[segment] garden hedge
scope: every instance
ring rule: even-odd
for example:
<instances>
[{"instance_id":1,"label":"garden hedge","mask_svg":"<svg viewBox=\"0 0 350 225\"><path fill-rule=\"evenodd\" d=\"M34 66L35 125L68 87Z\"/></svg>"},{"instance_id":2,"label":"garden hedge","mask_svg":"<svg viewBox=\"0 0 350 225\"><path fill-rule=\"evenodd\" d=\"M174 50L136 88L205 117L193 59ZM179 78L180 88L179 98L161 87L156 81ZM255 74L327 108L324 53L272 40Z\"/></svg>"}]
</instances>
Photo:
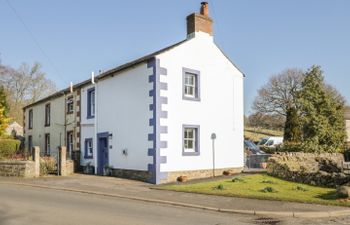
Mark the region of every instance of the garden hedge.
<instances>
[{"instance_id":1,"label":"garden hedge","mask_svg":"<svg viewBox=\"0 0 350 225\"><path fill-rule=\"evenodd\" d=\"M18 150L20 145L20 141L15 139L0 139L0 159L7 159L12 157Z\"/></svg>"}]
</instances>

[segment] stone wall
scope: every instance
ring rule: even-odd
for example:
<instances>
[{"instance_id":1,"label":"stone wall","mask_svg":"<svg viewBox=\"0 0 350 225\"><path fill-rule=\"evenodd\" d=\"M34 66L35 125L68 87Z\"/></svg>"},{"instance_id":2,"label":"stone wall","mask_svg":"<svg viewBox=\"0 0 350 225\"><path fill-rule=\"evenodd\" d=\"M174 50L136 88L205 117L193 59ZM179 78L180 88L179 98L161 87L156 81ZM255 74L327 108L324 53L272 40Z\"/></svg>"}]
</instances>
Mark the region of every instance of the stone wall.
<instances>
[{"instance_id":1,"label":"stone wall","mask_svg":"<svg viewBox=\"0 0 350 225\"><path fill-rule=\"evenodd\" d=\"M213 170L211 169L209 170L202 170L184 171L168 172L167 175L167 179L165 179L161 180L161 184L162 183L176 182L178 177L182 176L186 176L189 180L193 179L197 179L211 177L213 176ZM244 168L224 168L222 169L216 169L215 172L215 176L222 176L224 172L224 171L229 173L230 174L234 174L241 173L243 169Z\"/></svg>"},{"instance_id":2,"label":"stone wall","mask_svg":"<svg viewBox=\"0 0 350 225\"><path fill-rule=\"evenodd\" d=\"M276 154L269 158L268 162L267 171L268 174L277 177L287 180L308 184L320 186L330 187L334 187L350 182L350 176L344 173L343 165L344 163L344 158L342 154L334 153L323 153L319 154L307 153L302 153L298 152L296 153L280 153Z\"/></svg>"},{"instance_id":3,"label":"stone wall","mask_svg":"<svg viewBox=\"0 0 350 225\"><path fill-rule=\"evenodd\" d=\"M147 182L148 182L151 176L150 172L146 171L133 170L121 169L112 169L112 176L124 178L136 180Z\"/></svg>"},{"instance_id":4,"label":"stone wall","mask_svg":"<svg viewBox=\"0 0 350 225\"><path fill-rule=\"evenodd\" d=\"M67 160L66 163L66 175L72 175L74 172L74 167L75 169L74 165L74 161L72 160Z\"/></svg>"},{"instance_id":5,"label":"stone wall","mask_svg":"<svg viewBox=\"0 0 350 225\"><path fill-rule=\"evenodd\" d=\"M32 178L36 176L35 173L35 163L32 161L0 161L0 176L11 177L15 177Z\"/></svg>"}]
</instances>

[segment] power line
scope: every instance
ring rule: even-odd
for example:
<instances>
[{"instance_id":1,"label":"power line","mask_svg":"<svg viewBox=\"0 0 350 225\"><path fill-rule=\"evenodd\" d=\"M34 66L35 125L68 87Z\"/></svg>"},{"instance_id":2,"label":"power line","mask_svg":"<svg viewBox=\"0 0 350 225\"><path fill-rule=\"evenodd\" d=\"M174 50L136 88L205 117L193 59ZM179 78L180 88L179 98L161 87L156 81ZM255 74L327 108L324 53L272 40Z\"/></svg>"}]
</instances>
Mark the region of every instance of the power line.
<instances>
[{"instance_id":1,"label":"power line","mask_svg":"<svg viewBox=\"0 0 350 225\"><path fill-rule=\"evenodd\" d=\"M5 1L9 7L10 8L21 23L29 34L30 37L35 44L39 50L49 63L54 70L56 71L58 78L66 84L68 83L62 76L60 72L48 55L46 53L39 43L35 37L33 33L30 29L26 24L20 15L9 1L10 0L5 0Z\"/></svg>"},{"instance_id":2,"label":"power line","mask_svg":"<svg viewBox=\"0 0 350 225\"><path fill-rule=\"evenodd\" d=\"M216 23L217 25L216 26L218 31L220 32L221 30L219 27L219 18L216 13L216 11L214 5L214 0L209 0L210 2L211 7L213 12L214 18L215 16Z\"/></svg>"}]
</instances>

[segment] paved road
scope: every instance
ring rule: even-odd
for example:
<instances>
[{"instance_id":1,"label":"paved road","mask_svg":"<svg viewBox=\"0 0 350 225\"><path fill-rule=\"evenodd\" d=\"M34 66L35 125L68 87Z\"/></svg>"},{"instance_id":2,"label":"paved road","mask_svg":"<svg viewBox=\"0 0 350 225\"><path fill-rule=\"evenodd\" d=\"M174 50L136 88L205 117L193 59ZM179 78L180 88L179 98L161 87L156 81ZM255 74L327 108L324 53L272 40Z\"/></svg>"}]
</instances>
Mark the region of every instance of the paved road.
<instances>
[{"instance_id":1,"label":"paved road","mask_svg":"<svg viewBox=\"0 0 350 225\"><path fill-rule=\"evenodd\" d=\"M5 185L0 185L0 225L24 224L28 225L33 224L39 225L44 224L74 225L81 224L87 225L92 224L96 225L119 224L135 225L152 224L184 224L188 225L193 224L247 224L247 217L242 216L218 213L214 213L206 211L146 203L135 201L113 198L112 199L98 196L57 191Z\"/></svg>"},{"instance_id":2,"label":"paved road","mask_svg":"<svg viewBox=\"0 0 350 225\"><path fill-rule=\"evenodd\" d=\"M247 224L320 224L350 224L350 218L325 219L321 220L299 220L290 218L286 219L273 219L268 223L264 223L264 220L259 222L259 217L234 214L229 214L162 205L137 201L114 198L110 198L92 195L50 190L0 184L0 225L12 225L23 224L28 225L32 224L39 225L63 225L93 224L104 225L112 224L139 225L160 224L173 225L182 224L189 225L194 224L207 225L221 225L232 224L236 225Z\"/></svg>"}]
</instances>

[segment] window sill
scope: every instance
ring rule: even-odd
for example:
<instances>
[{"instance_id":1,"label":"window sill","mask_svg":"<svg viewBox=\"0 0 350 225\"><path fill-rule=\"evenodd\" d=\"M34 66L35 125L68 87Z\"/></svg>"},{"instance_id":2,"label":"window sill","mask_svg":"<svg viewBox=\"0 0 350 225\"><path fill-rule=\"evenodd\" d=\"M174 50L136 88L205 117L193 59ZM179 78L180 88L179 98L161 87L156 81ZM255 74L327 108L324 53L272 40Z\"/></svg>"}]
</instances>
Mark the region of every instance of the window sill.
<instances>
[{"instance_id":1,"label":"window sill","mask_svg":"<svg viewBox=\"0 0 350 225\"><path fill-rule=\"evenodd\" d=\"M87 116L87 119L92 119L96 117L94 116L91 115Z\"/></svg>"},{"instance_id":2,"label":"window sill","mask_svg":"<svg viewBox=\"0 0 350 225\"><path fill-rule=\"evenodd\" d=\"M84 159L93 159L93 156L84 156Z\"/></svg>"},{"instance_id":3,"label":"window sill","mask_svg":"<svg viewBox=\"0 0 350 225\"><path fill-rule=\"evenodd\" d=\"M195 101L199 102L202 100L198 97L191 97L183 96L182 100L183 99L184 100Z\"/></svg>"},{"instance_id":4,"label":"window sill","mask_svg":"<svg viewBox=\"0 0 350 225\"><path fill-rule=\"evenodd\" d=\"M200 154L200 152L184 152L183 151L182 156L199 156Z\"/></svg>"}]
</instances>

